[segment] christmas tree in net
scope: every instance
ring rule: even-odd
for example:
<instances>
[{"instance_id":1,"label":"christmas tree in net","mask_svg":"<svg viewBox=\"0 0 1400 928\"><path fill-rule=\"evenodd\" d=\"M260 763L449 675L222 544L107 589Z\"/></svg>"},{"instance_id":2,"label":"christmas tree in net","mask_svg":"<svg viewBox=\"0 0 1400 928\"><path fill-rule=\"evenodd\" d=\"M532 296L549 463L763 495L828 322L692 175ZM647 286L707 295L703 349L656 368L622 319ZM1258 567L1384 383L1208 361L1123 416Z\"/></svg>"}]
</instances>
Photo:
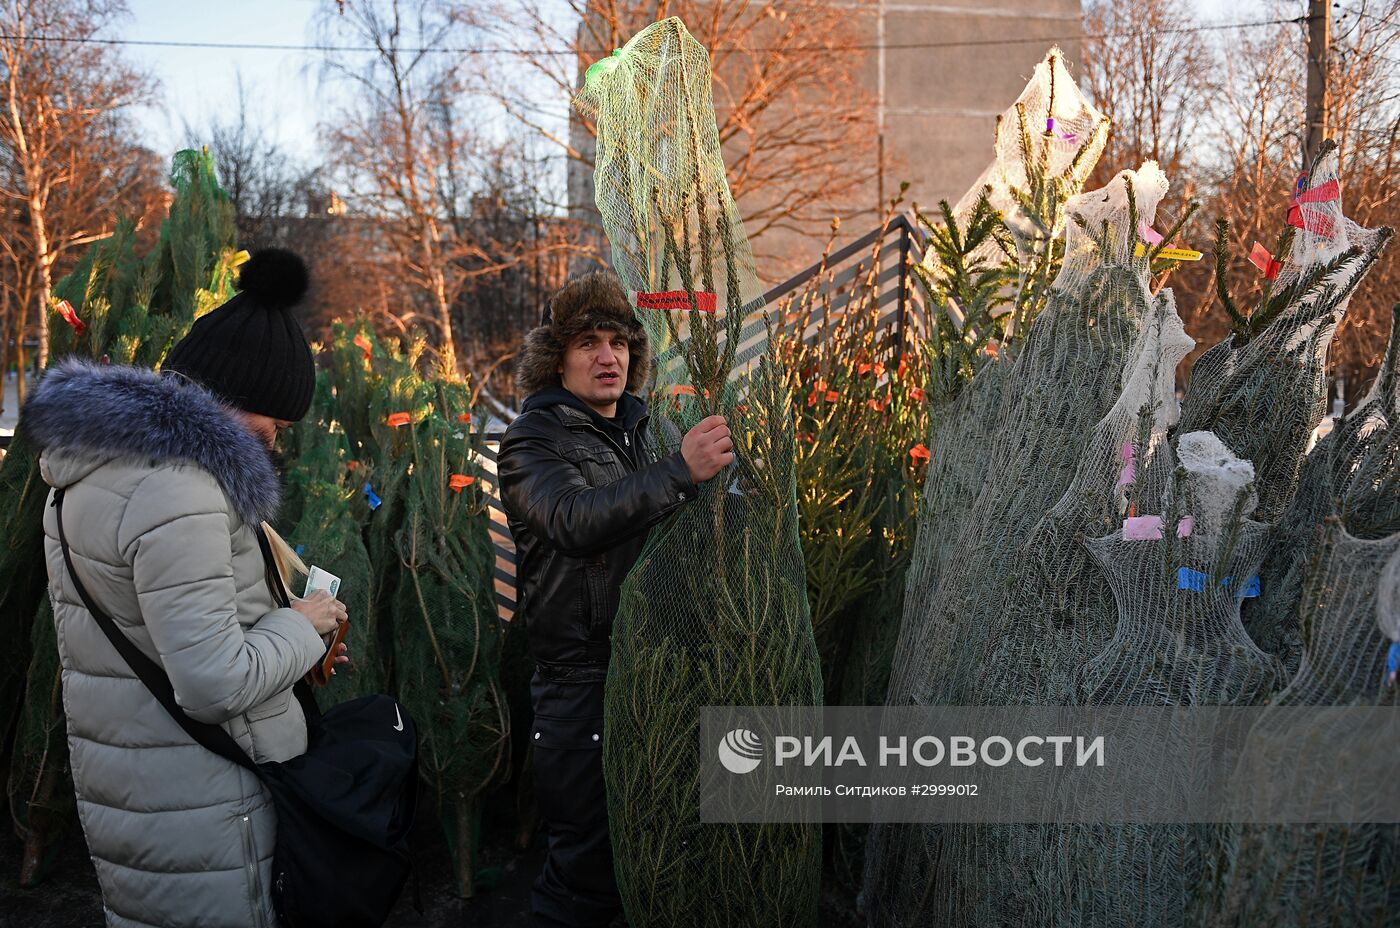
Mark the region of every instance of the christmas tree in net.
<instances>
[{"instance_id":1,"label":"christmas tree in net","mask_svg":"<svg viewBox=\"0 0 1400 928\"><path fill-rule=\"evenodd\" d=\"M638 295L639 313L660 359L650 433L660 454L674 453L681 435L707 414L723 414L735 438L736 464L702 486L699 496L652 530L637 564L622 587L605 701L604 764L617 874L629 923L635 926L814 925L820 864L820 830L809 824L702 824L699 820L699 707L709 705L816 705L822 690L810 623L795 513L790 397L761 323L763 304L750 249L727 184L714 118L708 55L675 18L643 30L612 57L592 67L577 103L597 120L596 195L619 278ZM738 348L747 323L765 335L745 365ZM694 401L669 403L677 386L694 391Z\"/></svg>"},{"instance_id":2,"label":"christmas tree in net","mask_svg":"<svg viewBox=\"0 0 1400 928\"><path fill-rule=\"evenodd\" d=\"M1285 757L1275 746L1283 738L1295 746L1300 735L1289 708L1308 706L1395 706L1398 697L1391 664L1400 659L1400 524L1400 398L1396 374L1400 351L1400 330L1393 324L1383 366L1371 391L1307 457L1297 494L1280 524L1290 526L1291 544L1273 546L1280 563L1263 576L1279 588L1268 607L1282 609L1267 628L1297 630L1285 640L1297 642L1296 669L1252 731L1244 755L1252 765L1239 778L1255 785L1267 771L1269 789L1297 792L1323 789L1333 778L1307 762L1335 754L1327 726L1308 731L1311 748L1301 756L1291 747ZM1400 825L1365 822L1345 825L1244 825L1220 830L1212 849L1214 866L1200 903L1205 925L1301 922L1310 925L1385 924L1394 911L1400 876Z\"/></svg>"}]
</instances>

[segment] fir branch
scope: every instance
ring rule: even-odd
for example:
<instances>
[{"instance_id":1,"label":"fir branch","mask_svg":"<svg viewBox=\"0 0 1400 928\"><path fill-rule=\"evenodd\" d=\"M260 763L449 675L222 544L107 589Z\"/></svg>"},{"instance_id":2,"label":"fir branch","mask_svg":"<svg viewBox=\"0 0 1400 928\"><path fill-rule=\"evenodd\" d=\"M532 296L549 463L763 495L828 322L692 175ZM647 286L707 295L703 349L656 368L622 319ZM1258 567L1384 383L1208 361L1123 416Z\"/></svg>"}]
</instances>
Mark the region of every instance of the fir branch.
<instances>
[{"instance_id":1,"label":"fir branch","mask_svg":"<svg viewBox=\"0 0 1400 928\"><path fill-rule=\"evenodd\" d=\"M1228 251L1227 246L1230 224L1228 219L1221 217L1216 220L1214 246L1216 290L1221 303L1231 321L1232 330L1241 342L1249 340L1249 320L1240 313L1229 291L1227 275L1228 267Z\"/></svg>"}]
</instances>

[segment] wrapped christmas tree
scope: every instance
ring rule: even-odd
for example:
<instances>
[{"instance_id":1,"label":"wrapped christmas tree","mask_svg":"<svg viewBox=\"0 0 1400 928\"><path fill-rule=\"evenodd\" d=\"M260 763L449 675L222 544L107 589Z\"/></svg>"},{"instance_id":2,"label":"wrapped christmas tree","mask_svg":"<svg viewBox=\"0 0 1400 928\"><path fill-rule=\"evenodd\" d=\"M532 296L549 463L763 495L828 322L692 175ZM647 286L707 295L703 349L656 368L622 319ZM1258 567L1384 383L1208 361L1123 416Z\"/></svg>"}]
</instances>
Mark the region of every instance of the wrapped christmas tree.
<instances>
[{"instance_id":1,"label":"wrapped christmas tree","mask_svg":"<svg viewBox=\"0 0 1400 928\"><path fill-rule=\"evenodd\" d=\"M1189 346L1168 294L1153 298L1149 275L1168 262L1161 253L1181 224L1150 245L1141 239L1167 184L1154 164L1122 173L1107 189L1070 198L1063 259L1044 310L1036 317L1014 359L986 366L962 392L961 413L978 423L934 432L929 452L950 460L931 467L898 659L901 671L891 701L941 705L1060 702L1077 663L1095 652L1064 633L1064 616L1076 617L1073 605L1084 589L1074 578L1090 568L1078 538L1089 525L1111 526L1129 512L1118 513L1115 489L1124 443L1149 441L1157 398L1170 391L1174 368ZM1053 864L1042 852L1049 831L1045 828L962 826L881 826L872 845L865 897L877 924L903 924L935 916L960 924L995 922L1045 906L1054 896L1043 880L1014 877ZM1112 623L1099 623L1098 644L1106 642Z\"/></svg>"},{"instance_id":2,"label":"wrapped christmas tree","mask_svg":"<svg viewBox=\"0 0 1400 928\"><path fill-rule=\"evenodd\" d=\"M993 161L954 208L943 201L937 220L915 210L930 239L923 262L914 269L928 301L929 329L926 347L931 424L926 446L931 454L919 522L939 530L923 533L915 548L910 587L926 591L936 585L981 488L993 437L994 419L1009 361L1019 355L1032 323L1046 305L1064 259L1068 203L1079 196L1105 145L1109 122L1088 103L1068 73L1059 49L1050 49L1016 102L997 118ZM896 650L891 692L906 694L924 672L922 636L930 633L927 610L906 608Z\"/></svg>"},{"instance_id":3,"label":"wrapped christmas tree","mask_svg":"<svg viewBox=\"0 0 1400 928\"><path fill-rule=\"evenodd\" d=\"M661 453L673 453L683 433L709 414L723 414L735 438L736 465L704 484L698 497L652 531L637 564L622 587L605 701L604 767L618 882L632 926L814 925L820 864L820 830L812 824L702 824L698 819L699 707L709 705L819 705L822 688L808 610L794 496L791 396L766 332L750 365L739 357L740 335L764 308L749 246L727 184L714 118L708 55L676 18L646 28L591 72L577 103L597 119L596 196L620 279L637 294L639 315L660 358L650 432Z\"/></svg>"},{"instance_id":4,"label":"wrapped christmas tree","mask_svg":"<svg viewBox=\"0 0 1400 928\"><path fill-rule=\"evenodd\" d=\"M1223 275L1217 275L1222 304L1234 323L1233 335L1201 356L1194 368L1183 407L1181 430L1211 429L1237 454L1254 462L1258 474L1261 518L1275 520L1293 496L1309 437L1325 413L1327 351L1355 290L1394 234L1389 229L1365 230L1343 215L1336 145L1326 141L1311 171L1300 181L1277 247L1277 260L1256 242L1251 258L1267 280L1257 309L1241 315L1225 288ZM1218 250L1222 261L1226 252L1222 243Z\"/></svg>"},{"instance_id":5,"label":"wrapped christmas tree","mask_svg":"<svg viewBox=\"0 0 1400 928\"><path fill-rule=\"evenodd\" d=\"M1284 610L1268 627L1296 629L1297 669L1252 732L1246 755L1280 788L1316 788L1323 781L1292 751L1284 758L1271 748L1277 731L1295 745L1299 734L1287 709L1305 706L1394 706L1398 700L1394 666L1400 659L1400 503L1400 398L1396 374L1400 360L1400 328L1393 324L1385 359L1372 390L1308 456L1296 495L1280 524L1291 526L1291 545L1274 544L1281 562L1263 576L1278 587L1268 606ZM1222 830L1215 844L1211 878L1198 904L1201 924L1220 925L1283 923L1335 926L1388 923L1394 914L1400 886L1400 827L1390 822L1345 825L1240 826ZM1308 733L1320 757L1330 756L1328 729Z\"/></svg>"},{"instance_id":6,"label":"wrapped christmas tree","mask_svg":"<svg viewBox=\"0 0 1400 928\"><path fill-rule=\"evenodd\" d=\"M175 156L171 178L175 193L156 248L144 257L136 255L133 223L121 220L112 236L93 245L73 272L56 285L51 348L54 359L77 354L114 363L156 367L197 316L231 298L236 265L232 205L218 185L210 155L185 150ZM41 512L48 491L39 474L37 453L25 438L22 420L19 432L0 466L0 532L7 542L0 552L0 634L7 643L0 661L0 698L7 719L17 717L19 726L9 767L8 792L12 816L25 847L21 863L21 882L28 884L40 879L52 838L74 818L72 787L68 780L66 731L59 699L59 662L51 609L43 595L45 580ZM24 709L14 712L15 671L23 667Z\"/></svg>"}]
</instances>

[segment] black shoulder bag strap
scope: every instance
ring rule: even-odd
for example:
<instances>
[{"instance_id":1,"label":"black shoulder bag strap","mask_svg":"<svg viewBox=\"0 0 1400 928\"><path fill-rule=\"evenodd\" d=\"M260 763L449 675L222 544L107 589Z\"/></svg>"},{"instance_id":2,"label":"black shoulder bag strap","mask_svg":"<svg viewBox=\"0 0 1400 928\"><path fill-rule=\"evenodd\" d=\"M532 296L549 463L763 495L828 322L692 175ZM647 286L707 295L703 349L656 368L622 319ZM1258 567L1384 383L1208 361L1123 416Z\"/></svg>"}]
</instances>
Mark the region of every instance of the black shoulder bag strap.
<instances>
[{"instance_id":1,"label":"black shoulder bag strap","mask_svg":"<svg viewBox=\"0 0 1400 928\"><path fill-rule=\"evenodd\" d=\"M56 509L59 538L68 574L79 597L109 641L152 694L168 713L195 742L229 761L260 775L259 769L249 756L222 727L192 720L178 704L168 675L151 659L134 645L120 630L113 619L99 607L86 590L75 569L63 524L63 509L64 489L55 489L54 505Z\"/></svg>"}]
</instances>

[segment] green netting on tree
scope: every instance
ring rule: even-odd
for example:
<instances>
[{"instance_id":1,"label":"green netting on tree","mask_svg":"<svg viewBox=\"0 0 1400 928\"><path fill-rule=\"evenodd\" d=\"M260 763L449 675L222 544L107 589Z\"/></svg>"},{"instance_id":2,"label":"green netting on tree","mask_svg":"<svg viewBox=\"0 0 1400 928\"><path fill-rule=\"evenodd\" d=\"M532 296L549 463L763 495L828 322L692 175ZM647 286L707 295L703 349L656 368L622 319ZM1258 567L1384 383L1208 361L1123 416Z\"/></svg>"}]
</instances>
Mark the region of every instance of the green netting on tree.
<instances>
[{"instance_id":1,"label":"green netting on tree","mask_svg":"<svg viewBox=\"0 0 1400 928\"><path fill-rule=\"evenodd\" d=\"M735 439L736 465L704 484L698 497L652 531L637 564L622 587L605 701L604 767L618 881L630 925L645 926L814 925L821 853L819 828L804 824L701 824L698 816L699 708L706 705L816 705L822 699L819 666L811 629L796 516L789 390L764 325L752 255L726 181L714 120L708 55L675 18L652 25L592 70L578 103L598 118L596 196L620 278L641 295L680 291L676 298L638 296L639 315L659 353L670 351L675 363L660 365L650 433L660 453L674 453L680 436L707 414L725 414ZM764 332L754 365L743 365L738 342L747 322Z\"/></svg>"},{"instance_id":2,"label":"green netting on tree","mask_svg":"<svg viewBox=\"0 0 1400 928\"><path fill-rule=\"evenodd\" d=\"M55 359L75 355L116 363L157 364L193 321L196 314L231 298L235 261L232 205L216 181L212 159L205 153L182 151L174 157L171 178L175 193L156 248L144 257L136 255L133 223L120 220L112 236L91 246L72 273L56 284L50 355ZM0 537L7 539L0 551L0 635L7 644L0 668L0 710L14 718L16 672L21 666L27 692L9 767L10 798L18 830L25 843L23 881L36 881L46 846L71 816L29 815L27 808L67 809L57 797L70 793L65 751L49 750L55 733L64 730L61 703L49 697L61 688L51 612L40 607L46 578L41 513L48 491L39 474L37 453L24 438L22 421L20 431L0 465ZM56 307L66 299L82 326L67 323ZM40 618L32 638L30 626L36 613Z\"/></svg>"},{"instance_id":3,"label":"green netting on tree","mask_svg":"<svg viewBox=\"0 0 1400 928\"><path fill-rule=\"evenodd\" d=\"M484 476L470 436L482 433L472 427L468 385L445 374L434 383L436 399L432 413L404 427L411 477L406 485L402 527L394 538L400 572L395 599L393 634L398 693L420 729L420 769L436 797L455 858L458 888L464 896L473 893L480 795L509 769L509 713L500 679L502 627L496 608L493 579L495 555L488 531L490 519L480 477Z\"/></svg>"},{"instance_id":4,"label":"green netting on tree","mask_svg":"<svg viewBox=\"0 0 1400 928\"><path fill-rule=\"evenodd\" d=\"M337 597L346 604L350 621L345 638L352 661L340 668L326 695L335 702L385 691L384 655L380 640L378 617L373 608L372 570L361 532L361 524L352 502L359 492L347 470L348 450L344 431L336 420L336 405L327 371L318 374L313 403L306 417L294 429L287 451L289 496L295 503L296 514L286 537L306 565L320 567L341 579Z\"/></svg>"},{"instance_id":5,"label":"green netting on tree","mask_svg":"<svg viewBox=\"0 0 1400 928\"><path fill-rule=\"evenodd\" d=\"M739 212L730 194L714 116L709 55L674 16L641 31L610 57L592 66L575 103L596 120L595 197L612 249L612 265L625 286L638 293L657 295L653 305L679 304L698 311L687 316L674 311L642 310L644 323L661 315L668 322L647 327L665 384L682 382L686 371L676 355L690 325L697 343L712 344L711 352L718 352L721 333L733 341L749 318L732 319L737 306L745 316L761 309L762 292ZM715 320L721 316L734 323L732 332ZM663 293L677 294L671 300L661 299Z\"/></svg>"}]
</instances>

